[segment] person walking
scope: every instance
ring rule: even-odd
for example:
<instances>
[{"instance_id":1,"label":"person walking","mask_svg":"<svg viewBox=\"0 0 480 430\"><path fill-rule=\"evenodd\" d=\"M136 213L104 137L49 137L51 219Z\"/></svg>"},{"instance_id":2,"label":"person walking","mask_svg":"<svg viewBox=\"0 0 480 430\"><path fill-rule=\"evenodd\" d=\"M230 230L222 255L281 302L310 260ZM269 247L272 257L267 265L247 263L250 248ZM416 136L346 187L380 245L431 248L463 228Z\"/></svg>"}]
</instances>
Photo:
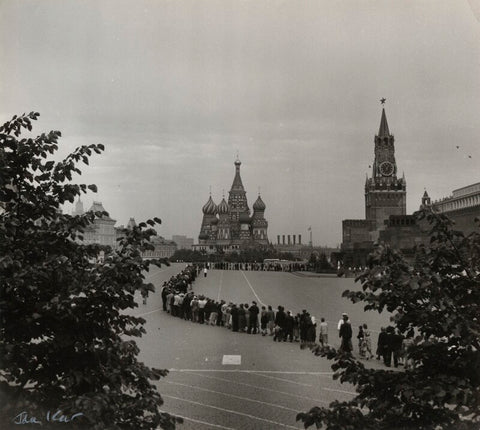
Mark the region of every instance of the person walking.
<instances>
[{"instance_id":1,"label":"person walking","mask_svg":"<svg viewBox=\"0 0 480 430\"><path fill-rule=\"evenodd\" d=\"M341 341L341 345L339 350L342 352L351 354L353 349L352 343L351 338L352 340L352 330L350 322L347 314L343 314L344 322L340 325L339 336L342 340Z\"/></svg>"},{"instance_id":2,"label":"person walking","mask_svg":"<svg viewBox=\"0 0 480 430\"><path fill-rule=\"evenodd\" d=\"M374 356L371 349L371 334L366 323L364 323L363 326L364 342L364 346L366 358L367 360L374 357Z\"/></svg>"},{"instance_id":3,"label":"person walking","mask_svg":"<svg viewBox=\"0 0 480 430\"><path fill-rule=\"evenodd\" d=\"M322 347L327 346L328 344L328 325L324 318L322 316L319 326L319 342Z\"/></svg>"},{"instance_id":4,"label":"person walking","mask_svg":"<svg viewBox=\"0 0 480 430\"><path fill-rule=\"evenodd\" d=\"M204 267L203 271L205 279L207 276L208 271L207 267Z\"/></svg>"},{"instance_id":5,"label":"person walking","mask_svg":"<svg viewBox=\"0 0 480 430\"><path fill-rule=\"evenodd\" d=\"M359 327L359 331L357 337L358 341L359 353L360 358L365 358L364 338L363 326L361 324Z\"/></svg>"}]
</instances>

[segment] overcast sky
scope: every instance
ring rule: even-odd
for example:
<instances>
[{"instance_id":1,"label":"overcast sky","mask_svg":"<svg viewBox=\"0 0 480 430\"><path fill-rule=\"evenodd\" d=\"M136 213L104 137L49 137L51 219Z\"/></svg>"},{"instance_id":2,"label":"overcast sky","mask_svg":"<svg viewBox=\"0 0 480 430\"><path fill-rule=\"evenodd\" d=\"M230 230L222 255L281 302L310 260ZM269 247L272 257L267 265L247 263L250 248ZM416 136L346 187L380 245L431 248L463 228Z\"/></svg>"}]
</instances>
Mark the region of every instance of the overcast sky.
<instances>
[{"instance_id":1,"label":"overcast sky","mask_svg":"<svg viewBox=\"0 0 480 430\"><path fill-rule=\"evenodd\" d=\"M82 169L81 182L97 184L100 192L83 197L87 209L97 199L120 225L133 216L138 221L157 216L163 220L160 235L185 234L198 240L203 206L212 187L212 196L217 205L231 187L237 150L242 163L241 174L251 207L260 189L266 208L270 239L276 241L277 234L301 234L307 242L307 227L312 226L315 244L335 245L341 242L341 219L364 218L364 181L373 159L374 135L378 132L381 110L379 99L385 96L389 130L394 134L398 171L406 173L408 214L417 209L425 187L433 199L449 195L454 189L480 181L480 9L478 0L386 1L268 1L264 0L174 1L33 1L1 0L0 9L0 122L18 113L35 110L42 114L34 129L39 133L53 129L62 130L62 155L83 144L103 143L107 150Z\"/></svg>"}]
</instances>

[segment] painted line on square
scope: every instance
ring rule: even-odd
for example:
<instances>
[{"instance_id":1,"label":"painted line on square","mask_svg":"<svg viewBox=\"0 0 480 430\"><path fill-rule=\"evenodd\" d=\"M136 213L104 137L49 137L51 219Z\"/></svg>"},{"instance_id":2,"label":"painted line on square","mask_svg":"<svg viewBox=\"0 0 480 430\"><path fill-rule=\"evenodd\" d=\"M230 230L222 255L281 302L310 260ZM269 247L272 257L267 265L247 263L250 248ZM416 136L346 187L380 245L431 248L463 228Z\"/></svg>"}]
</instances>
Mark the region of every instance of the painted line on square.
<instances>
[{"instance_id":1,"label":"painted line on square","mask_svg":"<svg viewBox=\"0 0 480 430\"><path fill-rule=\"evenodd\" d=\"M239 412L232 410L210 405L203 403L172 396L162 394L162 397L181 401L201 406L218 410L225 412L242 416L250 418L256 420L267 422L281 427L288 428L296 430L301 430L301 428L292 426L282 423L277 422L246 413Z\"/></svg>"},{"instance_id":2,"label":"painted line on square","mask_svg":"<svg viewBox=\"0 0 480 430\"><path fill-rule=\"evenodd\" d=\"M266 306L265 303L263 303L255 291L253 287L246 276L243 270L241 272L248 284L251 290L255 296L259 304Z\"/></svg>"},{"instance_id":3,"label":"painted line on square","mask_svg":"<svg viewBox=\"0 0 480 430\"><path fill-rule=\"evenodd\" d=\"M203 378L217 380L227 382L233 384L240 385L253 388L259 390L270 392L277 394L281 394L286 396L295 398L299 399L303 399L316 402L317 403L330 404L330 401L327 401L305 396L290 393L264 387L265 386L259 386L224 378L212 376L208 376L204 374L195 373L191 372L188 374L197 376Z\"/></svg>"},{"instance_id":4,"label":"painted line on square","mask_svg":"<svg viewBox=\"0 0 480 430\"><path fill-rule=\"evenodd\" d=\"M223 355L222 364L223 365L240 365L241 363L241 355Z\"/></svg>"},{"instance_id":5,"label":"painted line on square","mask_svg":"<svg viewBox=\"0 0 480 430\"><path fill-rule=\"evenodd\" d=\"M165 380L164 382L168 384L186 387L196 389L202 391L218 394L228 397L236 398L237 399L250 402L257 403L268 406L282 409L297 413L301 411L280 405L261 401L231 394L213 390L193 385L186 384L173 382L174 381L169 381Z\"/></svg>"},{"instance_id":6,"label":"painted line on square","mask_svg":"<svg viewBox=\"0 0 480 430\"><path fill-rule=\"evenodd\" d=\"M251 373L255 374L264 373L269 374L302 375L325 376L330 376L334 374L334 372L321 372L299 371L284 371L262 370L258 370L236 369L180 369L172 368L168 370L171 372L212 372L235 373Z\"/></svg>"}]
</instances>

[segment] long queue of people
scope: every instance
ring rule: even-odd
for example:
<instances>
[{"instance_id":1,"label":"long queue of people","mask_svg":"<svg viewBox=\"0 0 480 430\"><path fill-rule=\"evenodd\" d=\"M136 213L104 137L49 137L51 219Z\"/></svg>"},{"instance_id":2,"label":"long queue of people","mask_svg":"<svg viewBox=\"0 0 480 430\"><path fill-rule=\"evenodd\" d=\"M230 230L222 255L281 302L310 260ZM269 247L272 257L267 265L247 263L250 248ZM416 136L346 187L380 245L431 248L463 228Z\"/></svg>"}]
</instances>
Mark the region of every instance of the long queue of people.
<instances>
[{"instance_id":1,"label":"long queue of people","mask_svg":"<svg viewBox=\"0 0 480 430\"><path fill-rule=\"evenodd\" d=\"M163 285L161 293L163 310L173 316L196 323L224 327L234 332L239 332L249 334L259 334L272 337L273 341L284 342L299 342L301 349L315 345L317 338L317 325L318 327L318 341L321 346L329 345L328 330L328 325L323 317L318 324L315 317L305 310L296 314L280 305L275 311L270 305L259 307L255 300L250 303L235 303L222 300L215 300L202 295L195 294L192 290L192 285L200 271L198 267L189 265L181 272L173 277ZM394 366L403 365L408 368L411 364L407 359L403 359L406 350L413 341L413 331L404 339L402 335L392 327L382 328L377 343L376 355L378 360L382 360L386 366L391 367L392 357ZM351 323L348 315L344 312L338 324L338 333L341 340L340 351L353 353L352 339L353 335ZM357 335L359 356L367 360L373 358L371 333L366 324L361 324Z\"/></svg>"}]
</instances>

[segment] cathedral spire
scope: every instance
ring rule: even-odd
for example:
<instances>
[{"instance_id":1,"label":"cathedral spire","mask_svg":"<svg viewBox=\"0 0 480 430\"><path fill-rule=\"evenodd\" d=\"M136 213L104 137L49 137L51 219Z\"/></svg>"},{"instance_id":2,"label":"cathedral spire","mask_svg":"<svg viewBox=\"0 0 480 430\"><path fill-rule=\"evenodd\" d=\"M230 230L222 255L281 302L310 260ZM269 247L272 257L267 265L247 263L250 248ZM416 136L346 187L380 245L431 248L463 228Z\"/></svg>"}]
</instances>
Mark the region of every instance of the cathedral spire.
<instances>
[{"instance_id":1,"label":"cathedral spire","mask_svg":"<svg viewBox=\"0 0 480 430\"><path fill-rule=\"evenodd\" d=\"M382 115L379 129L378 136L381 137L386 137L390 136L390 134L387 120L385 110L386 109L382 108Z\"/></svg>"}]
</instances>

